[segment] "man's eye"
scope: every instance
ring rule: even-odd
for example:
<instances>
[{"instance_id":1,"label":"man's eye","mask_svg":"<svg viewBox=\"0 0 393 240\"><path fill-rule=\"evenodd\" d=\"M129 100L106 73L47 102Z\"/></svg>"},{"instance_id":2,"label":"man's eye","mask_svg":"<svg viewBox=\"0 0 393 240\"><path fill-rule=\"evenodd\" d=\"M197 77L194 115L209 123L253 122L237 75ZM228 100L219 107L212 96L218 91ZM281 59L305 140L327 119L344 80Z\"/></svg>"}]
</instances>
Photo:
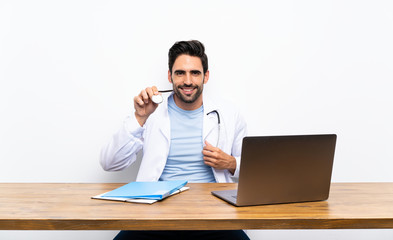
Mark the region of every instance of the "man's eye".
<instances>
[{"instance_id":1,"label":"man's eye","mask_svg":"<svg viewBox=\"0 0 393 240\"><path fill-rule=\"evenodd\" d=\"M202 73L199 71L192 71L190 72L194 75L200 75Z\"/></svg>"},{"instance_id":2,"label":"man's eye","mask_svg":"<svg viewBox=\"0 0 393 240\"><path fill-rule=\"evenodd\" d=\"M175 75L179 76L184 75L184 72L178 71L177 72L176 70Z\"/></svg>"}]
</instances>

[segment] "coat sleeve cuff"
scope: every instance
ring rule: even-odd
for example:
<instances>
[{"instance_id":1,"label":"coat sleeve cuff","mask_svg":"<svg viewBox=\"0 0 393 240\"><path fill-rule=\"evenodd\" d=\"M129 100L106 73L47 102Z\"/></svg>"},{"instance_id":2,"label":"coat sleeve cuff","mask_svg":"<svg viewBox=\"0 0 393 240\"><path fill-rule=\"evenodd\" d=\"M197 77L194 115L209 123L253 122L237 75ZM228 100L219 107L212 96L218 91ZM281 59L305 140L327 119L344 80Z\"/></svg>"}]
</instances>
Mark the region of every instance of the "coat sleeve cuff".
<instances>
[{"instance_id":1,"label":"coat sleeve cuff","mask_svg":"<svg viewBox=\"0 0 393 240\"><path fill-rule=\"evenodd\" d=\"M238 157L235 157L236 161L236 169L233 175L232 176L232 177L237 179L239 177L240 167L240 159L242 158Z\"/></svg>"},{"instance_id":2,"label":"coat sleeve cuff","mask_svg":"<svg viewBox=\"0 0 393 240\"><path fill-rule=\"evenodd\" d=\"M144 125L142 128L139 124L135 117L136 116L131 115L126 118L124 124L125 129L128 133L137 138L142 138L144 130L145 130Z\"/></svg>"}]
</instances>

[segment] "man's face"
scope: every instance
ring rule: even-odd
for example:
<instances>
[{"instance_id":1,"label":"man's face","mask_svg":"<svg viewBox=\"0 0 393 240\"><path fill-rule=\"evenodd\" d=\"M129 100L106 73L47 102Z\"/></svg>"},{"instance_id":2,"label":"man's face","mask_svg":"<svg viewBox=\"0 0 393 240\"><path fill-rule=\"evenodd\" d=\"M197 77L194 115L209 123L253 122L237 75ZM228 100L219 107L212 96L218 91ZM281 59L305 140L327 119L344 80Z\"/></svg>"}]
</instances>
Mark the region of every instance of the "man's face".
<instances>
[{"instance_id":1,"label":"man's face","mask_svg":"<svg viewBox=\"0 0 393 240\"><path fill-rule=\"evenodd\" d=\"M202 100L203 84L207 83L209 76L209 72L203 73L203 68L202 63L199 57L197 57L186 55L180 55L175 61L172 70L172 72L168 71L168 79L173 85L175 96L176 103L180 103L176 100L180 100L182 105L187 104L193 105L196 107L200 107L202 104Z\"/></svg>"}]
</instances>

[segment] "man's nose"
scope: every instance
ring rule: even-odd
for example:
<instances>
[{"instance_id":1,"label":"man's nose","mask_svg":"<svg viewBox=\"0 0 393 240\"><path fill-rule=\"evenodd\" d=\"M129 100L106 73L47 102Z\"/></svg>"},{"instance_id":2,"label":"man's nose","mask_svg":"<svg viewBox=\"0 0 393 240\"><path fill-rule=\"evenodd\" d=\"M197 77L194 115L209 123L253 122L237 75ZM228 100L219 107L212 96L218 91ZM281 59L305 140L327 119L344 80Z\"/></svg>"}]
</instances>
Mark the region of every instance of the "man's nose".
<instances>
[{"instance_id":1,"label":"man's nose","mask_svg":"<svg viewBox=\"0 0 393 240\"><path fill-rule=\"evenodd\" d=\"M190 75L190 73L187 73L184 79L184 84L189 85L193 84L192 83L191 73Z\"/></svg>"}]
</instances>

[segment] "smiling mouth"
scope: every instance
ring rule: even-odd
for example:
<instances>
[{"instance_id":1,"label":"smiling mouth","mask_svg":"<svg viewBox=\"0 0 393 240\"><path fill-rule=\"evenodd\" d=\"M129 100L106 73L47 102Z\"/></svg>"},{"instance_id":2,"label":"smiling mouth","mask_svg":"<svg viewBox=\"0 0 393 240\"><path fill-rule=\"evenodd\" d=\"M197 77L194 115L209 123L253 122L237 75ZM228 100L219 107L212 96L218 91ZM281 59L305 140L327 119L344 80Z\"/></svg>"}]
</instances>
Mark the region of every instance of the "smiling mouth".
<instances>
[{"instance_id":1,"label":"smiling mouth","mask_svg":"<svg viewBox=\"0 0 393 240\"><path fill-rule=\"evenodd\" d=\"M180 87L180 90L186 95L191 95L194 91L196 88L194 87Z\"/></svg>"}]
</instances>

